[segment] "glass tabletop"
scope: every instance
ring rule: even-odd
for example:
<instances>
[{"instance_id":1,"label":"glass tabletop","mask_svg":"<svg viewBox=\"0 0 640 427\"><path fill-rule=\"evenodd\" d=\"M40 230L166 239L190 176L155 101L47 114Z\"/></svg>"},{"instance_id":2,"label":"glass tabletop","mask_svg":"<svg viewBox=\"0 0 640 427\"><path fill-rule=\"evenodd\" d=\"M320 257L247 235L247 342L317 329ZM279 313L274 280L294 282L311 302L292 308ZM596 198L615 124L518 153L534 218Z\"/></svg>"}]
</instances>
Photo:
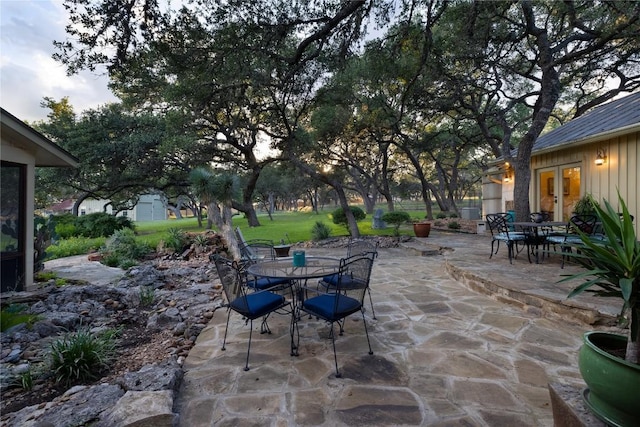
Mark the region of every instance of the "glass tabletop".
<instances>
[{"instance_id":1,"label":"glass tabletop","mask_svg":"<svg viewBox=\"0 0 640 427\"><path fill-rule=\"evenodd\" d=\"M293 257L285 257L272 260L258 262L248 267L247 272L253 275L261 277L300 279L318 278L337 273L339 269L340 262L339 258L315 256L305 256L305 266L293 266Z\"/></svg>"},{"instance_id":2,"label":"glass tabletop","mask_svg":"<svg viewBox=\"0 0 640 427\"><path fill-rule=\"evenodd\" d=\"M531 222L530 222L524 222L518 221L516 222L510 223L516 226L527 227L533 227L537 228L546 227L560 227L565 226L568 224L566 222L558 221Z\"/></svg>"}]
</instances>

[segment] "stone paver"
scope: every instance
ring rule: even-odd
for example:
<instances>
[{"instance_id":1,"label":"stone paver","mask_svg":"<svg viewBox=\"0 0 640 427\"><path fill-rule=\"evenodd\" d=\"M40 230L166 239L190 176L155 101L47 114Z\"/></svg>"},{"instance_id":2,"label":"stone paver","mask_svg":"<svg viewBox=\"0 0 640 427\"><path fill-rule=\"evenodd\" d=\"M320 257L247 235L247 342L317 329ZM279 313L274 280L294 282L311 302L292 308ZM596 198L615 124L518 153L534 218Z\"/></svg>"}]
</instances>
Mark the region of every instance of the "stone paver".
<instances>
[{"instance_id":1,"label":"stone paver","mask_svg":"<svg viewBox=\"0 0 640 427\"><path fill-rule=\"evenodd\" d=\"M336 378L328 324L305 316L300 320L300 357L289 356L288 317L275 315L269 320L273 335L253 334L249 372L243 371L249 328L235 312L231 316L226 351L221 350L227 311L218 310L184 363L185 375L176 404L182 426L400 426L553 426L547 383L552 382L582 386L576 360L583 332L595 328L580 321L607 323L618 308L587 297L564 303L571 284L557 284L561 274L572 271L571 265L561 271L557 260L547 260L542 264L529 264L524 253L510 265L504 248L489 261L490 239L485 236L433 233L425 242L434 254L441 247L450 248L439 255L413 256L403 249L382 249L374 267L371 284L377 320L367 311L366 319L374 355L369 355L361 317L355 314L346 320L344 336L337 336L338 363L344 378Z\"/></svg>"}]
</instances>

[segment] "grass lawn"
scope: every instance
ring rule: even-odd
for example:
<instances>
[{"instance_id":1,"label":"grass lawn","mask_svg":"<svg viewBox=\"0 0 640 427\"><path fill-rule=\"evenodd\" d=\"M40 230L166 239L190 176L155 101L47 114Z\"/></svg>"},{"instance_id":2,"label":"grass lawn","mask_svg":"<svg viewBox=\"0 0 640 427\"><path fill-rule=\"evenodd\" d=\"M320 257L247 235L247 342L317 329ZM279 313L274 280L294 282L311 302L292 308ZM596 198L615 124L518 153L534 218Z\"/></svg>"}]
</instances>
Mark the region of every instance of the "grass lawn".
<instances>
[{"instance_id":1,"label":"grass lawn","mask_svg":"<svg viewBox=\"0 0 640 427\"><path fill-rule=\"evenodd\" d=\"M331 236L348 236L348 232L345 227L333 224L331 217L332 209L327 209L317 214L312 212L280 212L273 215L272 221L266 213L258 214L261 227L249 227L246 218L241 215L235 216L233 220L234 229L238 225L246 239L271 239L277 245L283 240L287 243L293 243L311 240L311 231L314 225L318 221L322 222L331 229ZM156 248L160 241L167 239L171 229L179 229L186 232L198 233L206 231L206 220L199 228L196 218L177 219L158 221L136 222L135 227L138 241L145 243L152 249ZM87 253L98 248L104 244L105 238L93 239L73 238L60 241L54 246L47 249L47 259L51 259ZM368 215L365 219L359 222L360 235L393 235L393 226L380 230L371 229L373 215ZM407 210L412 218L424 218L424 210L417 209ZM400 235L413 235L413 229L408 225L399 227Z\"/></svg>"},{"instance_id":2,"label":"grass lawn","mask_svg":"<svg viewBox=\"0 0 640 427\"><path fill-rule=\"evenodd\" d=\"M261 227L249 227L243 215L236 215L233 220L234 228L238 226L246 239L271 239L277 244L282 241L294 243L311 239L311 231L314 225L318 220L332 229L331 236L347 236L349 231L344 227L333 223L331 217L331 210L326 210L319 213L289 212L275 213L272 221L267 214L258 214ZM170 228L177 228L190 232L204 232L205 228L198 228L197 221L194 217L177 220L156 221L136 223L136 230L140 239L155 247L160 240L165 238ZM372 220L370 215L359 223L360 235L390 235L394 232L392 226L382 230L375 230L371 228ZM400 233L410 235L414 232L408 225L400 228ZM420 218L424 216L424 212L418 211L409 212L413 218ZM202 223L206 227L206 222Z\"/></svg>"}]
</instances>

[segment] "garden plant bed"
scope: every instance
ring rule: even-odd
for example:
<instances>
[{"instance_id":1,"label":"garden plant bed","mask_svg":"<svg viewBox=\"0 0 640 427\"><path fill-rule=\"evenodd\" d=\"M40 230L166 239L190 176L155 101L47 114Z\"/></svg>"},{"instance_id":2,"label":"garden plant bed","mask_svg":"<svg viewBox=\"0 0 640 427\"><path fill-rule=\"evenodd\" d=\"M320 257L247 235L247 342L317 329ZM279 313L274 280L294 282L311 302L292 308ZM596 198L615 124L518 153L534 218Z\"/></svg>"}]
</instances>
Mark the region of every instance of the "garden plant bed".
<instances>
[{"instance_id":1,"label":"garden plant bed","mask_svg":"<svg viewBox=\"0 0 640 427\"><path fill-rule=\"evenodd\" d=\"M53 407L64 405L68 391L79 386L89 388L107 384L120 385L126 391L124 376L138 372L141 368L173 362L180 366L199 335L222 302L214 266L209 261L207 251L184 261L173 256L163 256L131 268L118 283L102 287L80 281L69 281L70 285L57 287L51 283L34 292L24 292L10 296L3 295L2 308L12 305L12 296L31 311L38 314L39 320L30 328L23 324L3 332L0 374L2 385L0 392L2 425L16 425L15 415L20 420L21 414L54 402ZM69 331L76 331L82 328L97 330L108 328L118 330L115 355L108 368L96 373L92 380L60 385L49 367L49 354L52 343ZM142 302L141 289L153 288L153 303ZM24 387L25 371L29 373L31 385Z\"/></svg>"}]
</instances>

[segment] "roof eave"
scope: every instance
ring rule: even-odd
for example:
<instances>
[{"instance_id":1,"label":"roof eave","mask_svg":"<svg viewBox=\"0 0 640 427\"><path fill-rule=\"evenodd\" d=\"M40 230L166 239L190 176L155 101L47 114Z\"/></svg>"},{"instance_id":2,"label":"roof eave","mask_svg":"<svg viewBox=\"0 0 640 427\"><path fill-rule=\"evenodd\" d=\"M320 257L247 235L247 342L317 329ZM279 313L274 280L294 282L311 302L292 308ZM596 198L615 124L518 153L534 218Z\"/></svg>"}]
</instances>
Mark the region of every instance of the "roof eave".
<instances>
[{"instance_id":1,"label":"roof eave","mask_svg":"<svg viewBox=\"0 0 640 427\"><path fill-rule=\"evenodd\" d=\"M43 135L20 120L5 110L1 108L1 131L3 140L23 147L34 155L35 159L35 166L42 167L78 167L79 161L76 157L54 143Z\"/></svg>"},{"instance_id":2,"label":"roof eave","mask_svg":"<svg viewBox=\"0 0 640 427\"><path fill-rule=\"evenodd\" d=\"M573 140L569 140L552 146L537 150L532 150L532 155L539 155L557 151L565 148L585 145L613 138L634 132L640 132L640 123L634 123L634 124L588 136L584 138Z\"/></svg>"}]
</instances>

